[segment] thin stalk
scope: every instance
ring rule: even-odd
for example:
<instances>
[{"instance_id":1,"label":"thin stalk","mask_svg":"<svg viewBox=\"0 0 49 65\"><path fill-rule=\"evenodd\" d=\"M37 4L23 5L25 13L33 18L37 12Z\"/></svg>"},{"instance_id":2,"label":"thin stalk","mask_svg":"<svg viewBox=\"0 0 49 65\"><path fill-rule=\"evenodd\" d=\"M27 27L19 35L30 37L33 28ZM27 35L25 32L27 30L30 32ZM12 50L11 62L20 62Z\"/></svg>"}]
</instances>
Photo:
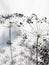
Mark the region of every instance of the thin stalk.
<instances>
[{"instance_id":1,"label":"thin stalk","mask_svg":"<svg viewBox=\"0 0 49 65\"><path fill-rule=\"evenodd\" d=\"M36 52L36 65L38 65L38 43L39 35L37 35L37 41Z\"/></svg>"},{"instance_id":2,"label":"thin stalk","mask_svg":"<svg viewBox=\"0 0 49 65\"><path fill-rule=\"evenodd\" d=\"M9 37L10 45L10 49L11 61L11 65L12 65L13 60L12 53L12 48L11 37L11 22L8 23L10 23L9 30Z\"/></svg>"}]
</instances>

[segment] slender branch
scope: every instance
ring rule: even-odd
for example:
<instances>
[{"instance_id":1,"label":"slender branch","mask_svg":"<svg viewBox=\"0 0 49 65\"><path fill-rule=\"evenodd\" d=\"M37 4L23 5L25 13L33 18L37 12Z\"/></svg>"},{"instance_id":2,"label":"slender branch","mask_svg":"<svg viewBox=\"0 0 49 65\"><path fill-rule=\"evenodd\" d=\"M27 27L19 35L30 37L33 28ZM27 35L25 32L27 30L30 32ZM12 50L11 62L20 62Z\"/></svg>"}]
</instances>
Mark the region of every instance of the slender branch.
<instances>
[{"instance_id":1,"label":"slender branch","mask_svg":"<svg viewBox=\"0 0 49 65\"><path fill-rule=\"evenodd\" d=\"M37 36L37 41L36 52L36 65L38 65L38 40L40 36L38 34Z\"/></svg>"},{"instance_id":2,"label":"slender branch","mask_svg":"<svg viewBox=\"0 0 49 65\"><path fill-rule=\"evenodd\" d=\"M13 23L9 22L10 26L9 27L9 38L10 44L10 48L11 60L11 65L12 65L13 60L12 53L12 48L11 37L11 24Z\"/></svg>"}]
</instances>

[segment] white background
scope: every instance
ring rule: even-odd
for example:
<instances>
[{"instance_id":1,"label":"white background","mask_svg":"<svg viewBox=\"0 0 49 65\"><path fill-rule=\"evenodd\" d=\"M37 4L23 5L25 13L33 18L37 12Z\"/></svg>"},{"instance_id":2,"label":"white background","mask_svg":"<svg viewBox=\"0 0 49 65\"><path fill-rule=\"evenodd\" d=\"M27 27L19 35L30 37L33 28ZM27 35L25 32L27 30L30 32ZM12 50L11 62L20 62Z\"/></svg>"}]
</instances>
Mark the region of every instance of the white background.
<instances>
[{"instance_id":1,"label":"white background","mask_svg":"<svg viewBox=\"0 0 49 65\"><path fill-rule=\"evenodd\" d=\"M49 17L49 0L0 0L0 14L14 13L21 13L25 15L31 15L33 13L37 14L39 17L44 17L45 15L48 19Z\"/></svg>"}]
</instances>

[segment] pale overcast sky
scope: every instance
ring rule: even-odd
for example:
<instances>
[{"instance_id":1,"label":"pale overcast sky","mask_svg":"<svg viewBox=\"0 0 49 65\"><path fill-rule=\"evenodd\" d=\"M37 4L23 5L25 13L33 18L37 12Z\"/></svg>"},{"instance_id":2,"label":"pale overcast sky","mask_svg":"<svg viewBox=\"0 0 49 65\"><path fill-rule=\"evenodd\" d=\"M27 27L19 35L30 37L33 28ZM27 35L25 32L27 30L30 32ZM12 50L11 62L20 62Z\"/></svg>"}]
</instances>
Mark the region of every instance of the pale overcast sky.
<instances>
[{"instance_id":1,"label":"pale overcast sky","mask_svg":"<svg viewBox=\"0 0 49 65\"><path fill-rule=\"evenodd\" d=\"M44 17L45 16L49 18L49 0L0 0L0 14L13 13L21 13L25 15L31 15L33 13L37 14L39 17Z\"/></svg>"}]
</instances>

